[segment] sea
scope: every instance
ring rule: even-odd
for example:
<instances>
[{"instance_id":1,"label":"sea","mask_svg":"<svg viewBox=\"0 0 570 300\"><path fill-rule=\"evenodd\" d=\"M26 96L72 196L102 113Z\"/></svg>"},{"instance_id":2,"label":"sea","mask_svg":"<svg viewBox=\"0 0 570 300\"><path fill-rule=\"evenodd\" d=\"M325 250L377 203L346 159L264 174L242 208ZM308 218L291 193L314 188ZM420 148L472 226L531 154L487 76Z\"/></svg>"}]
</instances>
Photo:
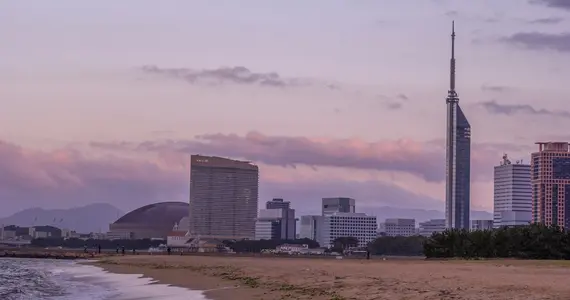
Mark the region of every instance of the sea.
<instances>
[{"instance_id":1,"label":"sea","mask_svg":"<svg viewBox=\"0 0 570 300\"><path fill-rule=\"evenodd\" d=\"M202 292L158 283L150 278L143 278L142 274L116 274L107 272L98 267L68 260L54 260L7 258L0 258L0 300L34 300L38 299L61 300L135 300L142 299L146 300L163 299L175 300L179 299L192 300L207 300Z\"/></svg>"}]
</instances>

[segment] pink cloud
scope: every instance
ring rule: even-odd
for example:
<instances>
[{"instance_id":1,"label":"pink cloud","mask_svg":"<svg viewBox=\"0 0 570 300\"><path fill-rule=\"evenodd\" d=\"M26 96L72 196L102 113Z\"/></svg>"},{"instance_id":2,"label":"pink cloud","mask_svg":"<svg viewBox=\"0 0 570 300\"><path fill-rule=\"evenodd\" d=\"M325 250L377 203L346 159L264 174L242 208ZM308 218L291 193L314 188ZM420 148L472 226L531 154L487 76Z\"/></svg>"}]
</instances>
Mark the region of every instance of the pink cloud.
<instances>
[{"instance_id":1,"label":"pink cloud","mask_svg":"<svg viewBox=\"0 0 570 300\"><path fill-rule=\"evenodd\" d=\"M6 142L0 142L0 200L7 211L10 207L47 206L73 206L96 202L110 202L120 207L123 203L142 202L153 202L180 196L185 190L181 188L185 183L182 171L163 167L159 164L150 161L127 159L114 156L96 157L88 156L76 150L68 148L59 149L54 151L43 151L28 149Z\"/></svg>"},{"instance_id":2,"label":"pink cloud","mask_svg":"<svg viewBox=\"0 0 570 300\"><path fill-rule=\"evenodd\" d=\"M182 153L189 154L196 153L241 158L264 164L291 167L299 165L306 165L314 168L323 167L332 167L352 169L410 173L429 182L442 182L445 177L444 160L445 152L442 141L438 140L424 142L405 139L399 140L370 142L358 139L336 139L278 136L270 136L254 131L243 136L232 134L206 134L198 136L192 140L159 140L139 142L93 142L90 146L100 149L142 152L171 153ZM472 154L472 174L474 180L489 180L492 170L493 161L500 157L503 150L502 145L484 144L479 145L474 144Z\"/></svg>"}]
</instances>

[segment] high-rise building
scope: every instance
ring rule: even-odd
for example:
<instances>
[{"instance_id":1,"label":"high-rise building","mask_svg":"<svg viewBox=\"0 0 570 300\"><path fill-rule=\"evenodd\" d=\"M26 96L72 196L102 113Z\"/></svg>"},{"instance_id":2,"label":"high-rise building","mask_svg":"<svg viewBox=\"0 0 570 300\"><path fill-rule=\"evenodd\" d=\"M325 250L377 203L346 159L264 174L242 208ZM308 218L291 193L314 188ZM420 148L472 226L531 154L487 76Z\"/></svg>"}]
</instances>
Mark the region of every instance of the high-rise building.
<instances>
[{"instance_id":1,"label":"high-rise building","mask_svg":"<svg viewBox=\"0 0 570 300\"><path fill-rule=\"evenodd\" d=\"M297 220L295 214L295 210L291 208L290 201L285 201L281 198L274 198L271 200L266 202L266 209L283 209L284 214L283 217L282 225L284 229L284 235L283 239L294 239L296 236L296 232L297 226L296 224Z\"/></svg>"},{"instance_id":2,"label":"high-rise building","mask_svg":"<svg viewBox=\"0 0 570 300\"><path fill-rule=\"evenodd\" d=\"M389 236L393 237L398 236L403 236L407 237L416 235L415 223L415 219L393 218L384 220L386 221L380 225L381 230L383 231L385 236Z\"/></svg>"},{"instance_id":3,"label":"high-rise building","mask_svg":"<svg viewBox=\"0 0 570 300\"><path fill-rule=\"evenodd\" d=\"M281 208L288 209L290 208L290 202L288 201L284 201L284 199L280 198L274 198L271 200L266 202L266 209L277 209Z\"/></svg>"},{"instance_id":4,"label":"high-rise building","mask_svg":"<svg viewBox=\"0 0 570 300\"><path fill-rule=\"evenodd\" d=\"M267 209L260 209L255 226L255 239L261 240L262 239L283 239L292 240L296 238L296 227L295 210L288 208L271 208Z\"/></svg>"},{"instance_id":5,"label":"high-rise building","mask_svg":"<svg viewBox=\"0 0 570 300\"><path fill-rule=\"evenodd\" d=\"M304 239L302 238L307 238L312 240L317 241L321 240L320 236L322 231L323 220L323 216L311 215L307 215L305 216L301 216L300 227L300 231L299 238Z\"/></svg>"},{"instance_id":6,"label":"high-rise building","mask_svg":"<svg viewBox=\"0 0 570 300\"><path fill-rule=\"evenodd\" d=\"M514 226L527 225L531 223L532 201L532 192L530 166L529 164L524 164L520 161L516 161L513 165L506 154L505 154L499 166L494 166L494 222L493 227L498 228L504 226Z\"/></svg>"},{"instance_id":7,"label":"high-rise building","mask_svg":"<svg viewBox=\"0 0 570 300\"><path fill-rule=\"evenodd\" d=\"M322 214L323 216L332 214L336 212L347 213L355 213L355 199L343 197L338 197L334 198L322 198Z\"/></svg>"},{"instance_id":8,"label":"high-rise building","mask_svg":"<svg viewBox=\"0 0 570 300\"><path fill-rule=\"evenodd\" d=\"M454 47L455 37L454 24L452 24L452 35L450 69L450 88L446 99L447 107L446 152L446 205L445 210L446 228L470 229L470 159L471 137L471 127L459 104L459 98L455 88L455 54Z\"/></svg>"},{"instance_id":9,"label":"high-rise building","mask_svg":"<svg viewBox=\"0 0 570 300\"><path fill-rule=\"evenodd\" d=\"M321 239L318 241L321 247L331 247L336 239L342 237L353 237L359 240L359 247L364 247L377 238L377 220L376 216L369 216L363 213L350 213L337 212L323 216L323 226Z\"/></svg>"},{"instance_id":10,"label":"high-rise building","mask_svg":"<svg viewBox=\"0 0 570 300\"><path fill-rule=\"evenodd\" d=\"M532 219L534 223L541 223L547 225L555 225L570 229L570 151L568 142L539 142L539 151L531 154L531 172L532 194Z\"/></svg>"},{"instance_id":11,"label":"high-rise building","mask_svg":"<svg viewBox=\"0 0 570 300\"><path fill-rule=\"evenodd\" d=\"M434 233L440 233L445 231L446 229L446 220L444 219L432 219L427 221L419 223L419 234L423 236L430 236Z\"/></svg>"},{"instance_id":12,"label":"high-rise building","mask_svg":"<svg viewBox=\"0 0 570 300\"><path fill-rule=\"evenodd\" d=\"M190 187L189 230L191 235L198 235L205 237L232 239L253 239L255 235L255 225L258 207L258 186L259 178L258 167L250 162L233 160L219 157L196 155L191 155Z\"/></svg>"}]
</instances>

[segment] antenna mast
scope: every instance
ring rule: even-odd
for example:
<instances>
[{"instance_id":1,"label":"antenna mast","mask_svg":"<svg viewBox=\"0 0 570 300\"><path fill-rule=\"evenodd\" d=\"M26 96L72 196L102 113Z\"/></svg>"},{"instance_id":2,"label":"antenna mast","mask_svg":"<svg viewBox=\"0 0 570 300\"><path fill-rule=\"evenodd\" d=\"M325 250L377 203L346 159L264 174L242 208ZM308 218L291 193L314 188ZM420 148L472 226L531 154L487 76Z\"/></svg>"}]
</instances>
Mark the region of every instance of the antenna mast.
<instances>
[{"instance_id":1,"label":"antenna mast","mask_svg":"<svg viewBox=\"0 0 570 300\"><path fill-rule=\"evenodd\" d=\"M448 93L448 96L446 100L447 103L454 102L458 102L459 100L457 93L455 90L455 80L456 82L455 73L455 38L454 21L452 21L452 28L451 41L452 39L451 48L450 70L450 85Z\"/></svg>"},{"instance_id":2,"label":"antenna mast","mask_svg":"<svg viewBox=\"0 0 570 300\"><path fill-rule=\"evenodd\" d=\"M452 21L452 33L451 35L452 39L451 52L450 71L450 91L455 91L455 59L454 50L455 36L454 25L454 21Z\"/></svg>"}]
</instances>

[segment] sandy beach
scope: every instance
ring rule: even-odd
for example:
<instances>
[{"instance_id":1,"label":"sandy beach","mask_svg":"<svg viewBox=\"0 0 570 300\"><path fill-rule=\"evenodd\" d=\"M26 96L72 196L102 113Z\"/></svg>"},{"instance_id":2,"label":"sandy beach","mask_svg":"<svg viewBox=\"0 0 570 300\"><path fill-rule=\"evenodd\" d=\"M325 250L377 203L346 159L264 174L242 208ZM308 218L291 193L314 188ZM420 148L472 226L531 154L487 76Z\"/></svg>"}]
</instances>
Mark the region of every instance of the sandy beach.
<instances>
[{"instance_id":1,"label":"sandy beach","mask_svg":"<svg viewBox=\"0 0 570 300\"><path fill-rule=\"evenodd\" d=\"M106 257L97 264L113 273L137 273L154 278L163 283L200 290L211 290L205 294L214 300L297 299L328 300L355 299L361 300L374 299L514 299L528 300L541 299L570 299L570 262L560 261L529 261L507 260L471 261L428 261L415 259L403 260L348 260L297 258L202 256L142 256Z\"/></svg>"}]
</instances>

